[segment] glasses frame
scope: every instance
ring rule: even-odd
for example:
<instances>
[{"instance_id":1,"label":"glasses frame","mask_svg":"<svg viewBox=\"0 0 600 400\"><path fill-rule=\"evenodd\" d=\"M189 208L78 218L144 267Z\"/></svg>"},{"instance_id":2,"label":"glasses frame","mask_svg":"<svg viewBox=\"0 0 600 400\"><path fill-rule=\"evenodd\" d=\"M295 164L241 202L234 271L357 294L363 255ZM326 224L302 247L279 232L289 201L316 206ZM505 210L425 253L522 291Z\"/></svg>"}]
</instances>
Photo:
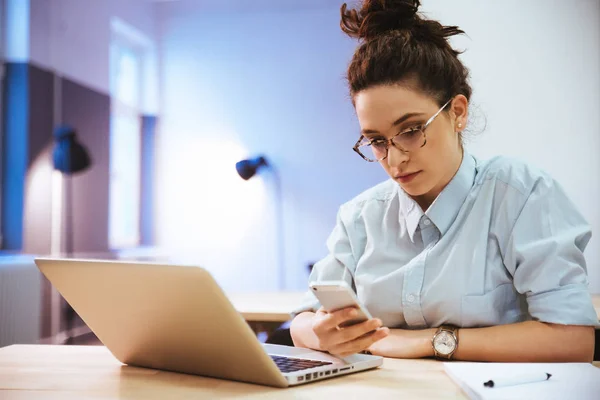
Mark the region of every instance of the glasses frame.
<instances>
[{"instance_id":1,"label":"glasses frame","mask_svg":"<svg viewBox=\"0 0 600 400\"><path fill-rule=\"evenodd\" d=\"M386 155L380 159L371 159L367 157L359 150L360 144L363 138L369 140L365 136L361 134L353 149L359 156L368 162L379 162L384 160L388 157L389 153L389 149L391 145L399 150L404 153L410 153L410 151L403 148L395 143L394 139L401 135L406 134L407 131L400 132L395 135L391 138L386 140ZM423 136L424 140L423 144L418 148L421 148L425 146L427 142L427 137L425 131L443 110L450 104L454 97L452 97L431 117L427 120L425 124L416 130L420 130Z\"/></svg>"}]
</instances>

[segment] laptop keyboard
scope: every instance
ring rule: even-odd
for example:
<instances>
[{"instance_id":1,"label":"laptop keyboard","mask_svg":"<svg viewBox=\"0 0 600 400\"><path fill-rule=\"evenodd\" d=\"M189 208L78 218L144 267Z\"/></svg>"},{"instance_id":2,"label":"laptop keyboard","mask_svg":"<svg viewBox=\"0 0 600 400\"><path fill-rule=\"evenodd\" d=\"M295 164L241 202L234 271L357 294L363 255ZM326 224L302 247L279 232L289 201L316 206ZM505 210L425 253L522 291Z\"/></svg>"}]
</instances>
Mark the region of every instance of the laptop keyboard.
<instances>
[{"instance_id":1,"label":"laptop keyboard","mask_svg":"<svg viewBox=\"0 0 600 400\"><path fill-rule=\"evenodd\" d=\"M270 355L273 360L281 371L281 372L286 373L298 371L332 364L331 362L319 361L304 359L286 357L282 356Z\"/></svg>"}]
</instances>

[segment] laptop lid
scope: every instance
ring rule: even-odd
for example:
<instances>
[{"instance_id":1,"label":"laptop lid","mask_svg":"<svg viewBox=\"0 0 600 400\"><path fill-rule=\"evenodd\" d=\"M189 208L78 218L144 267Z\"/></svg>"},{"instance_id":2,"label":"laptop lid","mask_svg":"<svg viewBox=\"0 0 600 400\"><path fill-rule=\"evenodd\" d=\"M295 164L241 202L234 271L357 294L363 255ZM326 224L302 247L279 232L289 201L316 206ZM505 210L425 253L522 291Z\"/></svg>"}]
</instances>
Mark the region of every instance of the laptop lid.
<instances>
[{"instance_id":1,"label":"laptop lid","mask_svg":"<svg viewBox=\"0 0 600 400\"><path fill-rule=\"evenodd\" d=\"M129 365L249 382L284 388L288 383L248 325L228 300L223 292L208 272L201 267L176 266L108 261L45 259L37 258L35 264L89 327L118 360Z\"/></svg>"}]
</instances>

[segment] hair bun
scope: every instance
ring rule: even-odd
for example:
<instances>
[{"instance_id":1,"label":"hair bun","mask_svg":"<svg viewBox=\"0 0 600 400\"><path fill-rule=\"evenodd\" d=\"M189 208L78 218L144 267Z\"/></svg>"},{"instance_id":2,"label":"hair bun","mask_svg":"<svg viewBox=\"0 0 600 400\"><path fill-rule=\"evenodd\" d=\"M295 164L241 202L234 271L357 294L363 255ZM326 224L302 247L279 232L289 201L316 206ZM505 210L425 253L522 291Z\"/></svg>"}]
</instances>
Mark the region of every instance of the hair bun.
<instances>
[{"instance_id":1,"label":"hair bun","mask_svg":"<svg viewBox=\"0 0 600 400\"><path fill-rule=\"evenodd\" d=\"M347 10L347 4L344 3L341 9L341 29L347 34L352 37L367 40L390 31L401 30L409 30L421 19L417 14L420 4L420 0L364 0L361 7L358 11L355 9Z\"/></svg>"}]
</instances>

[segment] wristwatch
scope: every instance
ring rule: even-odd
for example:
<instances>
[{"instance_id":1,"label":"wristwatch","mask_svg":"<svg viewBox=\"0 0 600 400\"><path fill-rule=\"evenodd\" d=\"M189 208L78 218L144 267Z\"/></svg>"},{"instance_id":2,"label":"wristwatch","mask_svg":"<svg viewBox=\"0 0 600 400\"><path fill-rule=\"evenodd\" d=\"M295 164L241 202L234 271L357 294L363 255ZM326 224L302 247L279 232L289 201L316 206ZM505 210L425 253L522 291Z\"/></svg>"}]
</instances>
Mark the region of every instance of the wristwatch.
<instances>
[{"instance_id":1,"label":"wristwatch","mask_svg":"<svg viewBox=\"0 0 600 400\"><path fill-rule=\"evenodd\" d=\"M432 341L432 345L434 352L436 358L447 360L450 360L458 347L458 328L450 325L441 325L434 335Z\"/></svg>"}]
</instances>

